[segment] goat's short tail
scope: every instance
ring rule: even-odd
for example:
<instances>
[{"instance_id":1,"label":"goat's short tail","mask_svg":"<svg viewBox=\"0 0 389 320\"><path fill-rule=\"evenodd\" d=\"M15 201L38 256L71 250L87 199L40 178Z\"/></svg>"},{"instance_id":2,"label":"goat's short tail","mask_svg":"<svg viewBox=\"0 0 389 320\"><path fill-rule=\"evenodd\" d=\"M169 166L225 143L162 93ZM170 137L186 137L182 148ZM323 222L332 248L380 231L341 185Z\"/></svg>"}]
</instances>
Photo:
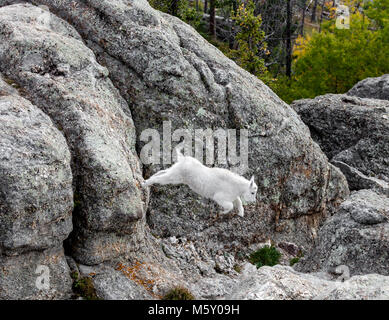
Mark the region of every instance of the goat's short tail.
<instances>
[{"instance_id":1,"label":"goat's short tail","mask_svg":"<svg viewBox=\"0 0 389 320\"><path fill-rule=\"evenodd\" d=\"M184 158L184 156L182 152L180 151L185 147L181 146L179 147L178 147L175 149L177 157L177 162L179 162L183 160Z\"/></svg>"}]
</instances>

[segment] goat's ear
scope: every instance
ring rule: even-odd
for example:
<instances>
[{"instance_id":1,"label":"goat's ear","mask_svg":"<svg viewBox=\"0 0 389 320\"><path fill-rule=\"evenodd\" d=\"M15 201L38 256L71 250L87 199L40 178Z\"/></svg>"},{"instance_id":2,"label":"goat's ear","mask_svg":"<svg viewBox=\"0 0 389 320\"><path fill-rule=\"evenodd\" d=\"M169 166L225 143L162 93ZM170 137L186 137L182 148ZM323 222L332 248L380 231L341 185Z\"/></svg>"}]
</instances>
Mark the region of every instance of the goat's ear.
<instances>
[{"instance_id":1,"label":"goat's ear","mask_svg":"<svg viewBox=\"0 0 389 320\"><path fill-rule=\"evenodd\" d=\"M250 186L251 188L254 184L254 175L253 175L250 180Z\"/></svg>"}]
</instances>

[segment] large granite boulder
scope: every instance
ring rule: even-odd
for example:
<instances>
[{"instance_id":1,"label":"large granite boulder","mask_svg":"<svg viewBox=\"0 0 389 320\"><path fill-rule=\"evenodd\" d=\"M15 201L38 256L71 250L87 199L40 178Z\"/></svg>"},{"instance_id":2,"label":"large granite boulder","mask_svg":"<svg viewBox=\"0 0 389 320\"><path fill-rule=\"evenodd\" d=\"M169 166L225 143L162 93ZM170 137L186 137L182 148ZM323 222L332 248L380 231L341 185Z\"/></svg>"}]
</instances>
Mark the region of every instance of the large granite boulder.
<instances>
[{"instance_id":1,"label":"large granite boulder","mask_svg":"<svg viewBox=\"0 0 389 320\"><path fill-rule=\"evenodd\" d=\"M152 9L145 0L127 1L122 0L106 1L74 1L72 6L63 1L37 0L31 3L48 6L50 10L73 25L96 55L98 61L109 70L111 79L129 104L139 138L144 129L155 129L162 133L163 121L170 121L172 133L177 129L212 128L247 129L249 134L248 165L245 176L256 175L259 189L256 205L246 206L246 215L244 219L235 216L214 223L210 217L219 209L211 202L199 197L184 187L153 187L148 216L148 222L154 234L164 237L184 235L193 240L206 242L211 250L245 250L249 244L269 239L295 242L309 247L312 243L319 225L347 195L348 189L343 174L327 162L326 157L312 140L307 127L301 122L296 113L259 80L239 67L201 37L195 30L178 19ZM145 178L162 167L158 164L145 166L144 172ZM145 143L138 139L137 150L139 155ZM5 5L13 1L1 1ZM96 213L96 221L101 217Z\"/></svg>"},{"instance_id":2,"label":"large granite boulder","mask_svg":"<svg viewBox=\"0 0 389 320\"><path fill-rule=\"evenodd\" d=\"M70 165L70 153L64 136L54 125L48 116L25 99L19 96L17 90L3 81L0 75L0 239L0 299L57 299L69 297L71 290L71 281L68 267L65 260L62 244L72 230L73 193L72 188L72 175ZM36 286L36 281L41 274L40 267L47 268L50 278L47 287Z\"/></svg>"},{"instance_id":3,"label":"large granite boulder","mask_svg":"<svg viewBox=\"0 0 389 320\"><path fill-rule=\"evenodd\" d=\"M389 275L389 241L388 237L389 231L389 198L372 190L359 190L352 193L349 199L342 203L339 210L334 216L327 220L319 232L317 243L312 251L297 264L295 266L296 270L306 272L328 271L340 265L346 265L349 269L351 275L374 273L385 275Z\"/></svg>"},{"instance_id":4,"label":"large granite boulder","mask_svg":"<svg viewBox=\"0 0 389 320\"><path fill-rule=\"evenodd\" d=\"M380 77L370 78L365 79L360 81L351 88L347 93L348 95L355 96L363 98L371 98L378 99L389 100L389 74L385 74Z\"/></svg>"},{"instance_id":5,"label":"large granite boulder","mask_svg":"<svg viewBox=\"0 0 389 320\"><path fill-rule=\"evenodd\" d=\"M389 180L389 101L361 98L344 95L327 94L313 99L304 99L293 102L292 107L297 111L301 118L309 127L313 138L327 155L331 162L340 168L348 179L351 190L355 190L376 187L388 193L387 184Z\"/></svg>"},{"instance_id":6,"label":"large granite boulder","mask_svg":"<svg viewBox=\"0 0 389 320\"><path fill-rule=\"evenodd\" d=\"M389 298L389 277L376 274L372 274L360 276L355 276L343 281L339 279L331 280L328 274L313 275L296 272L290 267L277 265L273 267L262 267L256 271L254 266L246 265L241 276L242 280L238 282L237 286L233 287L231 294L226 299L272 300L385 300Z\"/></svg>"},{"instance_id":7,"label":"large granite boulder","mask_svg":"<svg viewBox=\"0 0 389 320\"><path fill-rule=\"evenodd\" d=\"M135 152L135 129L128 106L108 77L107 69L98 64L92 51L86 47L77 32L66 22L44 9L28 4L18 4L0 8L0 70L22 88L25 96L51 118L59 130L63 132L71 153L75 204L74 219L74 231L67 243L67 249L77 260L86 264L95 264L133 250L142 237L147 196L140 186L142 179L139 160ZM23 192L20 197L28 197Z\"/></svg>"}]
</instances>

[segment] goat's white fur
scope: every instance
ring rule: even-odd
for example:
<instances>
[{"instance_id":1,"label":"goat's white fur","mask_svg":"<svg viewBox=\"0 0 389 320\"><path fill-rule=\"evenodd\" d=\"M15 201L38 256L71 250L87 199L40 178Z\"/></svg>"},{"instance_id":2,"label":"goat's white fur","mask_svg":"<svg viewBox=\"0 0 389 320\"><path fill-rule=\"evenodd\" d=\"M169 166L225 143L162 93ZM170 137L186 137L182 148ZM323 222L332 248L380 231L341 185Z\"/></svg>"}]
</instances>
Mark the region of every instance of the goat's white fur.
<instances>
[{"instance_id":1,"label":"goat's white fur","mask_svg":"<svg viewBox=\"0 0 389 320\"><path fill-rule=\"evenodd\" d=\"M252 202L256 200L257 186L254 181L254 176L249 180L226 169L220 168L211 168L204 166L201 162L194 158L189 156L185 156L176 148L177 158L177 162L172 166L166 170L162 170L156 173L144 182L144 186L150 186L154 184L159 184L163 185L170 184L187 184L192 190L200 195L213 200L219 204L224 209L223 214L227 213L233 209L234 205L238 208L239 216L244 217L244 212L241 197L248 202Z\"/></svg>"}]
</instances>

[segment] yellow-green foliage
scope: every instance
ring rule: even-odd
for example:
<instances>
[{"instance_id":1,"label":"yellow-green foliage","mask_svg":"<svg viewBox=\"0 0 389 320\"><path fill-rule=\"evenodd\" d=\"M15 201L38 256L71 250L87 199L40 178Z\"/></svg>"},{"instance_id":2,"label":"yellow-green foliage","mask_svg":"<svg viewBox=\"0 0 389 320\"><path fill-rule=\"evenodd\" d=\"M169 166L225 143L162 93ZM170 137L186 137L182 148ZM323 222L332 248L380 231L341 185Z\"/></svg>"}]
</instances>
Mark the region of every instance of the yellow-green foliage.
<instances>
[{"instance_id":1,"label":"yellow-green foliage","mask_svg":"<svg viewBox=\"0 0 389 320\"><path fill-rule=\"evenodd\" d=\"M262 19L260 15L255 16L254 11L255 7L254 2L250 0L247 4L241 3L236 12L232 17L239 29L235 39L239 47L235 50L231 50L227 55L231 58L240 66L246 70L260 78L264 77L267 73L267 68L266 70L264 59L260 58L259 54L262 53L268 54L267 45L264 41L265 34L262 29L261 31Z\"/></svg>"},{"instance_id":2,"label":"yellow-green foliage","mask_svg":"<svg viewBox=\"0 0 389 320\"><path fill-rule=\"evenodd\" d=\"M164 296L163 296L162 300L193 300L195 299L191 292L187 289L182 287L177 287L172 289Z\"/></svg>"},{"instance_id":3,"label":"yellow-green foliage","mask_svg":"<svg viewBox=\"0 0 389 320\"><path fill-rule=\"evenodd\" d=\"M191 25L195 28L198 28L201 22L202 14L202 4L200 5L201 2L199 0L199 10L197 11L193 3L188 2L190 1L184 0L178 0L178 6L177 17L183 21ZM171 11L172 5L171 7L172 1L170 0L149 0L150 5L154 8L158 10L166 13L173 14Z\"/></svg>"},{"instance_id":4,"label":"yellow-green foliage","mask_svg":"<svg viewBox=\"0 0 389 320\"><path fill-rule=\"evenodd\" d=\"M349 29L336 29L336 19L323 23L321 33L314 31L311 36L305 39L299 39L294 53L297 58L293 65L293 75L291 79L284 77L279 77L276 86L271 86L274 91L284 100L288 103L301 98L310 98L327 93L343 93L347 91L357 82L368 77L380 76L389 72L389 25L388 21L389 13L388 0L377 0L369 4L369 8L366 12L367 16L356 10L351 10Z\"/></svg>"},{"instance_id":5,"label":"yellow-green foliage","mask_svg":"<svg viewBox=\"0 0 389 320\"><path fill-rule=\"evenodd\" d=\"M160 11L165 12L169 12L170 4L171 1L161 0L149 0L149 4L154 8Z\"/></svg>"},{"instance_id":6,"label":"yellow-green foliage","mask_svg":"<svg viewBox=\"0 0 389 320\"><path fill-rule=\"evenodd\" d=\"M364 10L368 17L374 21L380 29L381 28L387 28L389 24L389 0L376 0L372 2L365 2ZM385 41L389 41L388 37Z\"/></svg>"}]
</instances>

